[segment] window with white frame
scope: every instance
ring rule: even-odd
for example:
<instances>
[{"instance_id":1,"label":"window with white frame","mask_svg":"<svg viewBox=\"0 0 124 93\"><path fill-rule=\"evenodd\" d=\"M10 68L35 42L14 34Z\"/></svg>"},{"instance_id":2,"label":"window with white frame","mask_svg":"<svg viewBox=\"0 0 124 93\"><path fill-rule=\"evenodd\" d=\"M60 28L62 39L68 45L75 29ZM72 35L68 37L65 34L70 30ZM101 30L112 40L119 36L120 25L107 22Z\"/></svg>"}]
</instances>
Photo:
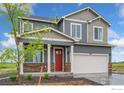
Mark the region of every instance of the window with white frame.
<instances>
[{"instance_id":1,"label":"window with white frame","mask_svg":"<svg viewBox=\"0 0 124 93\"><path fill-rule=\"evenodd\" d=\"M94 26L93 29L93 31L94 35L93 33L94 41L102 41L103 39L103 28L98 26Z\"/></svg>"},{"instance_id":2,"label":"window with white frame","mask_svg":"<svg viewBox=\"0 0 124 93\"><path fill-rule=\"evenodd\" d=\"M28 32L33 30L33 23L31 23L27 21L23 23L23 30L24 32Z\"/></svg>"},{"instance_id":3,"label":"window with white frame","mask_svg":"<svg viewBox=\"0 0 124 93\"><path fill-rule=\"evenodd\" d=\"M40 52L42 53L37 54L31 58L25 58L25 63L44 63L44 58L43 58L44 56L44 52Z\"/></svg>"},{"instance_id":4,"label":"window with white frame","mask_svg":"<svg viewBox=\"0 0 124 93\"><path fill-rule=\"evenodd\" d=\"M71 23L71 27L70 25L71 29L70 27L71 31L71 36L78 39L81 39L81 31L82 29L81 24L75 23Z\"/></svg>"}]
</instances>

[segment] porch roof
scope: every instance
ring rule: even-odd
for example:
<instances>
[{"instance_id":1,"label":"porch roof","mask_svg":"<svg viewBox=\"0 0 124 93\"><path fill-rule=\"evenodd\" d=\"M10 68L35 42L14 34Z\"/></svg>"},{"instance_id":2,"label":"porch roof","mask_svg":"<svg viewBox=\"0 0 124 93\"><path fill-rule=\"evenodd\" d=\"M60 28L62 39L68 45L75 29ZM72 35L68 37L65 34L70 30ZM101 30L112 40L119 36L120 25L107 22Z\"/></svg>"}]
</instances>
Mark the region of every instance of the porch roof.
<instances>
[{"instance_id":1,"label":"porch roof","mask_svg":"<svg viewBox=\"0 0 124 93\"><path fill-rule=\"evenodd\" d=\"M59 44L63 44L68 42L69 44L69 45L73 43L73 42L80 41L68 35L64 34L64 33L57 30L51 27L49 27L47 28L41 29L29 32L24 33L19 35L18 36L20 42L29 42L37 39L36 38L36 37L31 36L36 33L41 33L41 36L43 35L43 37L40 37L42 38L40 39L46 43L50 44L54 44L57 43L57 45L59 41ZM49 30L51 31L46 31ZM26 35L28 36L25 36Z\"/></svg>"}]
</instances>

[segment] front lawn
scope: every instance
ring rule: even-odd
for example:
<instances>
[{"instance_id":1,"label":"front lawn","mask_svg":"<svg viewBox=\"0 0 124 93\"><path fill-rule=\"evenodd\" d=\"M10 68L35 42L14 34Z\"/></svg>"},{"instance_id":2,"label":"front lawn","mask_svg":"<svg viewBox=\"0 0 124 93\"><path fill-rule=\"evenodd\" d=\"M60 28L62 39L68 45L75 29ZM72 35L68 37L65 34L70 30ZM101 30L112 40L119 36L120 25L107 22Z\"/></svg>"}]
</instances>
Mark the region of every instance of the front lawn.
<instances>
[{"instance_id":1,"label":"front lawn","mask_svg":"<svg viewBox=\"0 0 124 93\"><path fill-rule=\"evenodd\" d=\"M115 71L124 71L124 63L113 63L112 66L112 70Z\"/></svg>"},{"instance_id":2,"label":"front lawn","mask_svg":"<svg viewBox=\"0 0 124 93\"><path fill-rule=\"evenodd\" d=\"M6 63L0 63L0 74L5 74L16 73L17 72L16 69L16 64Z\"/></svg>"}]
</instances>

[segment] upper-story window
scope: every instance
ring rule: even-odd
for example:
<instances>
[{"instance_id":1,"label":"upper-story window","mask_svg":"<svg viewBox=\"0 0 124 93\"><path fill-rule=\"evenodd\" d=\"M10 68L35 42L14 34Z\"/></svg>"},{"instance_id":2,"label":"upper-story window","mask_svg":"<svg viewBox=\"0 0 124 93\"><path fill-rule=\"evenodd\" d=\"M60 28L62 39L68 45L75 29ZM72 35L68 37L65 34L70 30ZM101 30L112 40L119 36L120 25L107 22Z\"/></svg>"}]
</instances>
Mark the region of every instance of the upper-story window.
<instances>
[{"instance_id":1,"label":"upper-story window","mask_svg":"<svg viewBox=\"0 0 124 93\"><path fill-rule=\"evenodd\" d=\"M93 37L94 41L102 41L103 39L103 27L95 26L93 28L93 34L94 32Z\"/></svg>"},{"instance_id":2,"label":"upper-story window","mask_svg":"<svg viewBox=\"0 0 124 93\"><path fill-rule=\"evenodd\" d=\"M71 23L70 28L71 32L71 36L77 38L77 39L81 39L81 32L82 28L81 24L75 23Z\"/></svg>"},{"instance_id":3,"label":"upper-story window","mask_svg":"<svg viewBox=\"0 0 124 93\"><path fill-rule=\"evenodd\" d=\"M24 32L28 32L33 30L33 23L31 23L27 21L23 23L23 30Z\"/></svg>"}]
</instances>

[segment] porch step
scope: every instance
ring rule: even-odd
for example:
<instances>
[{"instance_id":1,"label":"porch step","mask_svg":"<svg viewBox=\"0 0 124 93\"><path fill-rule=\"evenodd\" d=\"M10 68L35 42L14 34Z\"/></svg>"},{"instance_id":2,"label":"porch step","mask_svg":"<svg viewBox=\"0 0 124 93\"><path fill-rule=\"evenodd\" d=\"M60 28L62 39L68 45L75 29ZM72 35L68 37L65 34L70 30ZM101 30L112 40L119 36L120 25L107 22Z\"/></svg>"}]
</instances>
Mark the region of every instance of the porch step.
<instances>
[{"instance_id":1,"label":"porch step","mask_svg":"<svg viewBox=\"0 0 124 93\"><path fill-rule=\"evenodd\" d=\"M64 77L73 77L73 73L69 72L52 72L48 74L50 75L49 76ZM40 75L45 76L43 75L47 73L24 73L24 75L29 75L30 74L34 76L39 76Z\"/></svg>"}]
</instances>

